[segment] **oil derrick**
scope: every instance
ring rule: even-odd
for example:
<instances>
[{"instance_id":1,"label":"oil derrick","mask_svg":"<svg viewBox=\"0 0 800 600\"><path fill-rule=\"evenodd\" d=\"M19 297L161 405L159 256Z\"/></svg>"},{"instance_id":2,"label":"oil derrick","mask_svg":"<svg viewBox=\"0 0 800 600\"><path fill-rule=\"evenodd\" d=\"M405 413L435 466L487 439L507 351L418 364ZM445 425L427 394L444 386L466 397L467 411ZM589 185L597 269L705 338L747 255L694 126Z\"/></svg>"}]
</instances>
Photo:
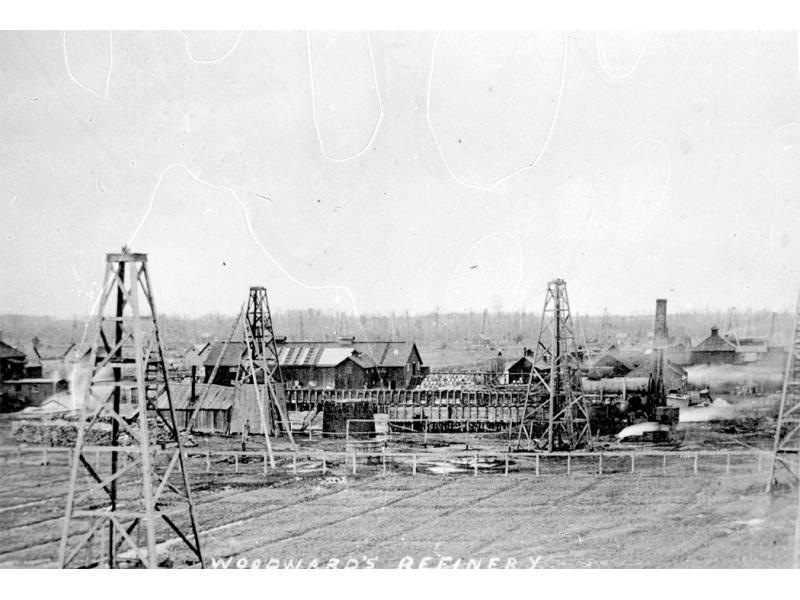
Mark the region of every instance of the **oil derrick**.
<instances>
[{"instance_id":1,"label":"oil derrick","mask_svg":"<svg viewBox=\"0 0 800 600\"><path fill-rule=\"evenodd\" d=\"M538 448L550 452L563 449L570 450L592 445L588 411L584 401L578 352L571 316L565 280L557 279L548 283L541 321L538 341L534 351L532 367L529 376L523 415L518 434L517 447L521 446L523 436L534 442Z\"/></svg>"},{"instance_id":2,"label":"oil derrick","mask_svg":"<svg viewBox=\"0 0 800 600\"><path fill-rule=\"evenodd\" d=\"M799 295L794 318L793 336L787 359L775 436L769 481L767 485L767 492L771 491L776 482L779 466L784 467L791 475L794 482L800 479L799 467L797 462L800 457L800 297Z\"/></svg>"},{"instance_id":3,"label":"oil derrick","mask_svg":"<svg viewBox=\"0 0 800 600\"><path fill-rule=\"evenodd\" d=\"M81 405L74 453L71 457L71 475L59 554L60 567L80 566L84 567L136 565L158 568L157 543L174 533L202 566L202 558L184 452L177 428L151 284L147 269L147 254L132 254L125 246L120 253L107 254L105 275L89 350L91 373L84 389L76 394ZM153 453L157 445L170 450L166 460ZM157 401L165 403L157 411Z\"/></svg>"},{"instance_id":4,"label":"oil derrick","mask_svg":"<svg viewBox=\"0 0 800 600\"><path fill-rule=\"evenodd\" d=\"M248 301L244 312L243 333L244 350L237 369L236 386L238 390L242 385L253 384L263 429L268 447L270 435L277 435L282 428L293 442L282 386L283 382L278 358L278 354L266 289L262 287L255 286L250 288ZM279 417L276 425L273 415Z\"/></svg>"},{"instance_id":5,"label":"oil derrick","mask_svg":"<svg viewBox=\"0 0 800 600\"><path fill-rule=\"evenodd\" d=\"M610 316L607 307L603 312L598 340L599 343L603 350L609 349L613 344L613 328Z\"/></svg>"},{"instance_id":6,"label":"oil derrick","mask_svg":"<svg viewBox=\"0 0 800 600\"><path fill-rule=\"evenodd\" d=\"M733 344L738 348L740 346L740 342L738 322L736 307L731 307L728 313L725 331L723 337Z\"/></svg>"}]
</instances>

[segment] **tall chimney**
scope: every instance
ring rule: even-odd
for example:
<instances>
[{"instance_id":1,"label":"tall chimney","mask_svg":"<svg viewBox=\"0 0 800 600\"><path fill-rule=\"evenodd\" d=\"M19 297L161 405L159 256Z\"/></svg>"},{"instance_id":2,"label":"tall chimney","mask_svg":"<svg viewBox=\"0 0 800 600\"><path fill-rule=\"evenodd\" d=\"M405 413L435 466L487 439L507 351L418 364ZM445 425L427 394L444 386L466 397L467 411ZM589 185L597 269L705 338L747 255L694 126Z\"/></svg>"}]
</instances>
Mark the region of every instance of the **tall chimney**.
<instances>
[{"instance_id":1,"label":"tall chimney","mask_svg":"<svg viewBox=\"0 0 800 600\"><path fill-rule=\"evenodd\" d=\"M667 344L668 339L667 316L667 299L656 299L656 310L654 326L654 346L662 348Z\"/></svg>"}]
</instances>

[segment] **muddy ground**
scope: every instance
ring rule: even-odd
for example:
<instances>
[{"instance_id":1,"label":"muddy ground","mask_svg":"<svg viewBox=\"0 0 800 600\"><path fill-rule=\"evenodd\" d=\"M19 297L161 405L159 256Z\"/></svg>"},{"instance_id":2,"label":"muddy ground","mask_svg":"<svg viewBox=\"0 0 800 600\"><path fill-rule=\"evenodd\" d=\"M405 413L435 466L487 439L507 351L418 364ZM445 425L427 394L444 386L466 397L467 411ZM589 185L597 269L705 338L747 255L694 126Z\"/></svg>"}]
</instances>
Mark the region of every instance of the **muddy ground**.
<instances>
[{"instance_id":1,"label":"muddy ground","mask_svg":"<svg viewBox=\"0 0 800 600\"><path fill-rule=\"evenodd\" d=\"M797 496L787 492L771 497L764 494L765 475L745 465L726 474L721 468L692 475L690 469L664 477L655 470L633 474L620 472L598 475L579 468L567 475L487 472L434 475L421 467L417 476L390 471L384 477L379 466L349 474L346 464L336 465L323 477L316 465L302 463L296 475L285 467L265 477L262 464L242 465L241 473L233 473L230 464L216 463L210 474L195 465L192 478L206 566L317 566L394 568L399 566L494 567L749 567L790 567ZM68 475L63 457L46 466L10 460L0 463L0 567L55 567ZM185 567L188 554L176 544L167 543L164 549L175 567Z\"/></svg>"}]
</instances>

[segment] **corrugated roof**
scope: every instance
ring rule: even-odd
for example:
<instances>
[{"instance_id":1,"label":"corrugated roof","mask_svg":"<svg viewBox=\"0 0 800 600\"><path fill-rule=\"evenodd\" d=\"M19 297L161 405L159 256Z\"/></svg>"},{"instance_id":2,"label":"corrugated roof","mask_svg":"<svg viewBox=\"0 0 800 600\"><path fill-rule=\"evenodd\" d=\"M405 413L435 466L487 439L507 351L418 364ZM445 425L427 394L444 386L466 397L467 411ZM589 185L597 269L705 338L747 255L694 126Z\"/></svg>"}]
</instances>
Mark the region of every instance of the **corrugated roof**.
<instances>
[{"instance_id":1,"label":"corrugated roof","mask_svg":"<svg viewBox=\"0 0 800 600\"><path fill-rule=\"evenodd\" d=\"M353 354L353 349L349 347L344 348L324 348L320 357L316 365L322 367L331 366L336 366Z\"/></svg>"},{"instance_id":2,"label":"corrugated roof","mask_svg":"<svg viewBox=\"0 0 800 600\"><path fill-rule=\"evenodd\" d=\"M405 367L412 353L416 348L413 342L366 341L360 342L347 342L329 341L303 342L281 342L277 344L279 362L281 366L291 367L312 365L323 367L338 365L355 351L359 359L355 362L365 368L379 367L400 368ZM221 367L232 367L236 366L245 350L244 342L230 342L220 363ZM203 363L205 367L213 368L224 342L215 342L210 348Z\"/></svg>"}]
</instances>

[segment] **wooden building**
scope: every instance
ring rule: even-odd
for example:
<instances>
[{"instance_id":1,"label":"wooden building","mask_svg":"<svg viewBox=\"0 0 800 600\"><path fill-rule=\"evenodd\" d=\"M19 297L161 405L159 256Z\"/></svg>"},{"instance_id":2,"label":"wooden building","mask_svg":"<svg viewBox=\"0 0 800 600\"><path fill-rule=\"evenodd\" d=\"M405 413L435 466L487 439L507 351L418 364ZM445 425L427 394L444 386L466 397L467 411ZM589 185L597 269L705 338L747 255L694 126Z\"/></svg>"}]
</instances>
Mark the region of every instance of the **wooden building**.
<instances>
[{"instance_id":1,"label":"wooden building","mask_svg":"<svg viewBox=\"0 0 800 600\"><path fill-rule=\"evenodd\" d=\"M16 379L21 379L26 376L25 369L27 358L25 353L1 341L0 342L0 381Z\"/></svg>"},{"instance_id":2,"label":"wooden building","mask_svg":"<svg viewBox=\"0 0 800 600\"><path fill-rule=\"evenodd\" d=\"M39 406L50 396L69 389L69 385L66 380L58 378L25 378L0 382L0 394L7 399L4 403L8 406L17 406L17 410L31 406ZM0 412L9 412L5 408Z\"/></svg>"},{"instance_id":3,"label":"wooden building","mask_svg":"<svg viewBox=\"0 0 800 600\"><path fill-rule=\"evenodd\" d=\"M717 327L712 327L710 335L696 346L692 350L692 364L733 364L736 360L736 346L732 343L719 335Z\"/></svg>"},{"instance_id":4,"label":"wooden building","mask_svg":"<svg viewBox=\"0 0 800 600\"><path fill-rule=\"evenodd\" d=\"M598 358L587 370L587 376L592 379L623 377L627 376L635 368L622 359L613 351L608 351Z\"/></svg>"},{"instance_id":5,"label":"wooden building","mask_svg":"<svg viewBox=\"0 0 800 600\"><path fill-rule=\"evenodd\" d=\"M194 410L199 406L198 414L193 427L194 431L229 435L241 433L245 424L249 424L249 431L253 434L263 434L264 430L253 384L242 385L238 388L233 386L211 385L209 390L206 384L197 385L192 399L192 385L183 383L177 384L170 384L173 407L175 411L179 429L185 428L189 421ZM162 415L168 418L168 407L166 395L164 392L158 399L157 408Z\"/></svg>"},{"instance_id":6,"label":"wooden building","mask_svg":"<svg viewBox=\"0 0 800 600\"><path fill-rule=\"evenodd\" d=\"M414 342L359 342L352 338L344 338L336 342L291 342L281 338L277 344L281 378L286 386L292 388L333 389L385 388L390 389L407 389L421 378L423 370L422 360ZM235 380L237 368L246 348L243 342L231 342L227 347L219 362L219 367L212 383L219 385L232 385ZM205 373L204 380L207 384L224 344L219 342L212 345L203 363Z\"/></svg>"}]
</instances>

